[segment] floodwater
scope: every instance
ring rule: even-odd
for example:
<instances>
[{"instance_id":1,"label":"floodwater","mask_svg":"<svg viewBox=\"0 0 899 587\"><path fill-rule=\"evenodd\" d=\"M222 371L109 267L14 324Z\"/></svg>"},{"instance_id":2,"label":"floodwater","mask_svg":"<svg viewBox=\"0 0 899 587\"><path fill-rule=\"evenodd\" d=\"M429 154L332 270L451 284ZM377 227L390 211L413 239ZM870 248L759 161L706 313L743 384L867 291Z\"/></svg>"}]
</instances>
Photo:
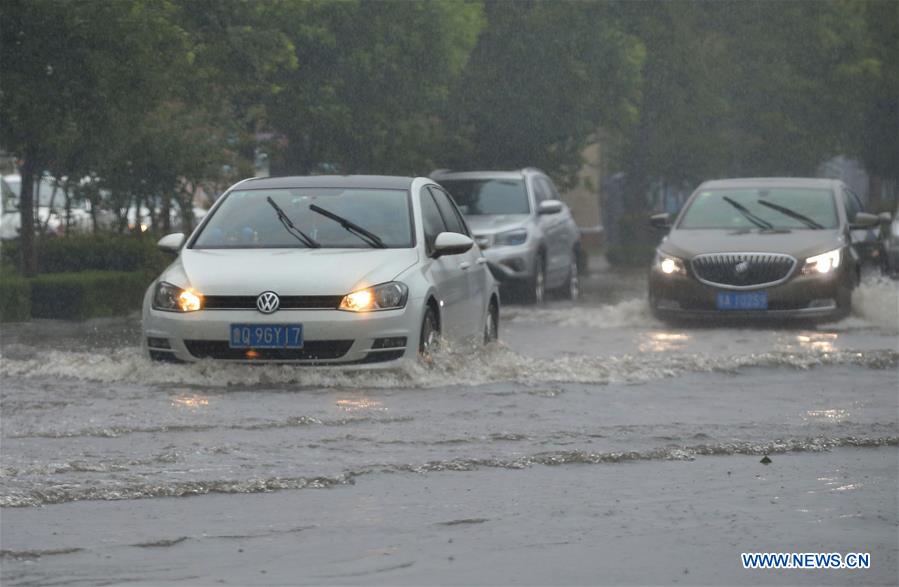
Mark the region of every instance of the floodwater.
<instances>
[{"instance_id":1,"label":"floodwater","mask_svg":"<svg viewBox=\"0 0 899 587\"><path fill-rule=\"evenodd\" d=\"M73 323L53 321L3 326L0 476L3 584L14 585L133 582L166 583L587 583L846 582L843 574L740 574L737 556L762 544L754 530L764 527L768 550L792 552L816 535L815 551L872 551L876 565L851 580L889 584L896 576L899 427L899 282L871 277L856 291L854 314L842 322L814 327L670 327L655 321L645 307L642 276L600 274L590 279L588 297L577 305L555 301L540 309L510 305L502 313L500 343L487 349L447 348L432 365L373 371L273 366L151 364L140 356L136 318ZM659 527L674 503L685 512L707 506L705 530L674 517ZM674 527L695 533L693 544L672 534ZM768 510L741 511L739 503L763 503ZM619 564L641 548L641 564ZM702 559L715 547L726 562ZM268 545L251 556L250 545L261 539ZM680 548L676 563L659 553Z\"/></svg>"}]
</instances>

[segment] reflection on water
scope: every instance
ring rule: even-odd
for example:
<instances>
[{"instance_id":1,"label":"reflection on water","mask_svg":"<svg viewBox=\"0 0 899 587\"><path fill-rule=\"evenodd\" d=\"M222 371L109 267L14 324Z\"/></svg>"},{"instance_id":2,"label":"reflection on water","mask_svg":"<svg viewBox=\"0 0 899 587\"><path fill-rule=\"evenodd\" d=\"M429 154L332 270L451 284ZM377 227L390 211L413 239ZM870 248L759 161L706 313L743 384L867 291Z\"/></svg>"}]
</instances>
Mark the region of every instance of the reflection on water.
<instances>
[{"instance_id":1,"label":"reflection on water","mask_svg":"<svg viewBox=\"0 0 899 587\"><path fill-rule=\"evenodd\" d=\"M833 352L836 348L834 343L838 338L838 334L833 332L814 332L810 333L803 333L796 336L796 340L801 348L823 352Z\"/></svg>"},{"instance_id":2,"label":"reflection on water","mask_svg":"<svg viewBox=\"0 0 899 587\"><path fill-rule=\"evenodd\" d=\"M821 421L838 421L843 420L848 417L849 413L847 410L841 409L824 409L820 410L810 410L806 412L807 417Z\"/></svg>"},{"instance_id":3,"label":"reflection on water","mask_svg":"<svg viewBox=\"0 0 899 587\"><path fill-rule=\"evenodd\" d=\"M683 349L691 338L690 335L683 333L676 333L652 331L645 334L648 339L640 344L638 348L642 352L665 352Z\"/></svg>"},{"instance_id":4,"label":"reflection on water","mask_svg":"<svg viewBox=\"0 0 899 587\"><path fill-rule=\"evenodd\" d=\"M176 395L171 398L171 405L174 407L192 409L198 409L209 405L209 401L208 396L200 394L193 393L189 394L182 394Z\"/></svg>"},{"instance_id":5,"label":"reflection on water","mask_svg":"<svg viewBox=\"0 0 899 587\"><path fill-rule=\"evenodd\" d=\"M386 412L388 408L383 406L383 402L375 399L364 397L343 398L336 400L336 405L341 409L347 412L351 412L363 410L378 411Z\"/></svg>"}]
</instances>

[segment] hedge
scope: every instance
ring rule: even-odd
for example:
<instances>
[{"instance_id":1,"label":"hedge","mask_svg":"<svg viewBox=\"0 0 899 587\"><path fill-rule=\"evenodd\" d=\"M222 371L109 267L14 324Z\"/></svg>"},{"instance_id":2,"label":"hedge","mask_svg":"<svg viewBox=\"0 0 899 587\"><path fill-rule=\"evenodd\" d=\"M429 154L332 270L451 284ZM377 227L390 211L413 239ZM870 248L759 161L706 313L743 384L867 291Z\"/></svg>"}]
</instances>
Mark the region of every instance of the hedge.
<instances>
[{"instance_id":1,"label":"hedge","mask_svg":"<svg viewBox=\"0 0 899 587\"><path fill-rule=\"evenodd\" d=\"M28 321L31 316L31 285L29 280L16 276L5 271L0 271L0 322L9 322Z\"/></svg>"},{"instance_id":2,"label":"hedge","mask_svg":"<svg viewBox=\"0 0 899 587\"><path fill-rule=\"evenodd\" d=\"M148 271L123 272L119 271L89 271L91 272L43 274L31 279L31 316L35 318L56 318L81 320L94 317L122 315L140 308L144 292L153 279L155 274Z\"/></svg>"},{"instance_id":3,"label":"hedge","mask_svg":"<svg viewBox=\"0 0 899 587\"><path fill-rule=\"evenodd\" d=\"M35 244L38 263L38 273L50 273L96 271L130 271L149 270L160 272L172 259L156 248L156 238L150 236L90 235L74 235L65 237L46 237L37 239ZM2 249L2 262L19 269L21 264L19 241L4 241Z\"/></svg>"}]
</instances>

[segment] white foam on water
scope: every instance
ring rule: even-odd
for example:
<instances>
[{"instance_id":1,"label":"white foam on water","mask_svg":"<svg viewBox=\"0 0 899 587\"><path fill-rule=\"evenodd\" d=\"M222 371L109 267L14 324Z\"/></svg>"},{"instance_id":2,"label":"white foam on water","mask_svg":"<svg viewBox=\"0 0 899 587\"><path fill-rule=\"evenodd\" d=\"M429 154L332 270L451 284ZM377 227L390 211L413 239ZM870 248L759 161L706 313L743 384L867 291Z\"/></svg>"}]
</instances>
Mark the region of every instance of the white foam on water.
<instances>
[{"instance_id":1,"label":"white foam on water","mask_svg":"<svg viewBox=\"0 0 899 587\"><path fill-rule=\"evenodd\" d=\"M895 368L899 363L899 351L889 350L871 351L823 350L779 351L718 355L702 353L629 354L614 356L566 356L549 359L539 359L518 354L501 343L486 348L444 349L430 365L410 361L391 369L365 370L334 367L308 367L292 365L251 365L206 361L183 365L159 364L146 359L136 347L109 351L103 354L66 351L43 351L38 359L17 359L3 358L0 362L0 376L7 378L58 378L115 383L200 385L213 387L290 385L296 387L359 388L426 388L506 382L536 383L548 382L606 383L651 381L690 372L731 372L748 367L784 367L807 369L822 365L849 364L872 368Z\"/></svg>"},{"instance_id":2,"label":"white foam on water","mask_svg":"<svg viewBox=\"0 0 899 587\"><path fill-rule=\"evenodd\" d=\"M592 329L602 329L632 327L658 327L663 324L652 316L646 298L634 298L614 304L597 306L580 306L553 308L514 307L502 310L501 320L551 323L559 326L588 327Z\"/></svg>"}]
</instances>

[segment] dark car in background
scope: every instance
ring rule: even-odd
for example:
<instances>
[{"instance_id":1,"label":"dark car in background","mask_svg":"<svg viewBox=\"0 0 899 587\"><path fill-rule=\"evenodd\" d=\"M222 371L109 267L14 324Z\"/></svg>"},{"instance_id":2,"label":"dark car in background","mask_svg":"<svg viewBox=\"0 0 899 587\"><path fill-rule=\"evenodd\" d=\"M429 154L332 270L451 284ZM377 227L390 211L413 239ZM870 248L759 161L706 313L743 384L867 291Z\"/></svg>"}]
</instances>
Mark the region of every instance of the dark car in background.
<instances>
[{"instance_id":1,"label":"dark car in background","mask_svg":"<svg viewBox=\"0 0 899 587\"><path fill-rule=\"evenodd\" d=\"M699 186L673 222L668 214L653 215L652 225L671 230L659 246L650 272L649 301L653 314L663 319L723 317L757 318L766 317L824 320L843 318L850 310L853 290L859 282L861 258L852 240L852 231L875 229L881 221L879 217L861 211L858 201L842 182L835 180L788 178L754 178L708 181Z\"/></svg>"},{"instance_id":2,"label":"dark car in background","mask_svg":"<svg viewBox=\"0 0 899 587\"><path fill-rule=\"evenodd\" d=\"M542 303L548 291L555 291L569 299L577 299L580 293L579 274L585 262L580 243L580 233L568 207L561 199L555 185L547 175L534 167L515 171L436 171L430 176L450 193L464 216L496 279L501 282L504 291L530 303Z\"/></svg>"}]
</instances>

